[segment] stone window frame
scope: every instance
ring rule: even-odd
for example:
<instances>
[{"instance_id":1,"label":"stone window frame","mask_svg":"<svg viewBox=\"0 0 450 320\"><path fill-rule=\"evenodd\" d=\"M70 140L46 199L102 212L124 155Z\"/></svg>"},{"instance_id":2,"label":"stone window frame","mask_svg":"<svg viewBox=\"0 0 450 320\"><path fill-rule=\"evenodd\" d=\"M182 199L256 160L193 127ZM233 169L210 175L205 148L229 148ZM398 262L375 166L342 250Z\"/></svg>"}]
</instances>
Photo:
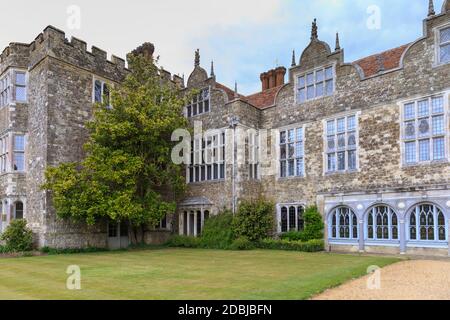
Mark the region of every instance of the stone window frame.
<instances>
[{"instance_id":1,"label":"stone window frame","mask_svg":"<svg viewBox=\"0 0 450 320\"><path fill-rule=\"evenodd\" d=\"M114 84L110 81L104 78L99 77L94 75L92 81L92 102L93 104L98 103L103 103L105 92L104 94L105 86L109 91L109 104L110 108L112 106L111 101L111 91L110 91L114 86ZM101 101L97 101L96 92L96 83L99 82L101 86Z\"/></svg>"},{"instance_id":2,"label":"stone window frame","mask_svg":"<svg viewBox=\"0 0 450 320\"><path fill-rule=\"evenodd\" d=\"M313 101L333 96L336 92L336 82L337 78L336 71L336 66L338 65L334 62L319 67L315 67L301 72L296 73L293 75L295 84L294 89L294 100L296 105L302 104ZM325 70L332 67L332 78L327 80L333 80L333 87L332 94L328 95L325 94L326 86ZM323 70L324 74L323 77L323 81L320 81L324 84L323 91L323 96L316 96L317 79L316 76L317 72ZM314 83L313 81L314 88L314 98L308 99L307 96L307 90L308 86L307 79L307 75L312 73L314 74ZM304 76L305 86L304 85L305 93L305 101L300 101L298 96L300 88L299 79Z\"/></svg>"},{"instance_id":3,"label":"stone window frame","mask_svg":"<svg viewBox=\"0 0 450 320\"><path fill-rule=\"evenodd\" d=\"M172 230L172 226L173 214L168 214L159 220L159 222L154 227L153 229L157 231L170 231Z\"/></svg>"},{"instance_id":4,"label":"stone window frame","mask_svg":"<svg viewBox=\"0 0 450 320\"><path fill-rule=\"evenodd\" d=\"M342 241L354 243L358 243L360 238L361 231L359 222L360 220L358 215L353 208L345 205L341 205L331 209L329 213L327 218L328 232L328 241L331 243L338 241ZM341 236L341 215L343 215L345 223L345 216L348 215L348 225L346 222L344 225L344 236ZM345 229L348 228L348 237L345 236ZM355 226L356 228L356 236L355 233ZM347 212L343 211L347 209ZM355 218L356 220L356 226L355 223ZM333 218L336 217L336 220Z\"/></svg>"},{"instance_id":5,"label":"stone window frame","mask_svg":"<svg viewBox=\"0 0 450 320\"><path fill-rule=\"evenodd\" d=\"M226 129L215 129L206 131L204 135L195 137L191 140L190 161L186 168L186 180L187 184L191 184L215 182L226 180L226 146L227 144ZM215 178L215 166L217 166L217 178ZM197 171L198 173L198 180L197 177Z\"/></svg>"},{"instance_id":6,"label":"stone window frame","mask_svg":"<svg viewBox=\"0 0 450 320\"><path fill-rule=\"evenodd\" d=\"M362 112L353 110L344 113L336 114L331 117L326 118L322 120L323 132L323 175L325 176L329 175L344 174L352 173L361 172L360 163L360 121ZM336 131L338 119L343 119L341 118L345 118L345 129L344 133L346 136L346 147L341 150L337 148L332 152L328 148L328 137L332 135L328 135L328 122L335 121L335 133L334 135L336 139L339 133ZM348 148L348 118L354 116L355 118L355 130L350 131L355 133L356 144L354 148ZM348 151L355 151L356 163L356 169L348 169ZM338 170L337 167L338 164L337 159L337 155L340 151L345 153L345 170ZM332 153L336 154L336 170L332 171L328 170L328 155ZM337 146L337 141L335 141L335 142Z\"/></svg>"},{"instance_id":7,"label":"stone window frame","mask_svg":"<svg viewBox=\"0 0 450 320\"><path fill-rule=\"evenodd\" d=\"M367 212L364 219L364 228L365 234L364 234L366 242L400 242L400 229L401 225L400 222L401 220L399 214L392 208L390 206L383 203L381 203L371 207ZM384 216L386 214L388 221L387 225L382 222L380 226L378 223L378 215ZM384 231L383 229L387 229L388 233L387 239L383 234L380 239L378 236L378 227L382 228L382 232ZM371 238L369 230L370 226L373 226L372 236ZM369 225L369 219L372 215L373 224ZM381 208L388 210L385 212L376 211ZM393 222L394 216L397 222L396 224ZM394 237L394 232L396 229L396 237Z\"/></svg>"},{"instance_id":8,"label":"stone window frame","mask_svg":"<svg viewBox=\"0 0 450 320\"><path fill-rule=\"evenodd\" d=\"M307 207L306 202L302 201L298 202L294 202L280 203L276 205L277 211L276 219L277 225L277 233L282 234L291 231L300 231L298 223L300 221L299 216L299 209L302 208L303 212L302 211L303 219L303 228L304 226L304 214ZM287 231L283 231L283 227L282 222L283 222L282 215L283 208L287 208ZM295 224L295 228L291 228L290 224L290 220L291 208L295 208L295 216L294 220Z\"/></svg>"},{"instance_id":9,"label":"stone window frame","mask_svg":"<svg viewBox=\"0 0 450 320\"><path fill-rule=\"evenodd\" d=\"M27 141L26 134L22 133L14 133L13 136L13 153L12 170L15 172L21 173L22 172L26 172L26 149ZM23 170L16 169L16 156L20 156L19 155L23 157L23 161L22 166L23 166ZM17 149L16 146L16 137L22 137L23 139L23 148Z\"/></svg>"},{"instance_id":10,"label":"stone window frame","mask_svg":"<svg viewBox=\"0 0 450 320\"><path fill-rule=\"evenodd\" d=\"M277 176L278 180L301 179L307 177L306 168L306 135L307 123L302 123L300 124L295 124L283 127L276 129L276 143L277 165ZM286 158L284 159L281 158L281 135L282 131L286 133L286 141L284 144L286 147ZM289 159L294 161L294 175L288 175L289 168L288 163ZM302 158L302 174L300 175L297 174L297 161ZM297 143L302 142L303 152L301 156L297 157ZM289 157L288 144L294 144L294 157ZM282 177L281 171L282 167L281 164L282 160L286 162L286 175ZM289 131L295 130L294 135L294 141L291 142L288 140L289 136ZM298 140L297 130L302 129L302 140Z\"/></svg>"},{"instance_id":11,"label":"stone window frame","mask_svg":"<svg viewBox=\"0 0 450 320\"><path fill-rule=\"evenodd\" d=\"M28 73L26 70L20 69L14 69L13 72L13 80L14 80L13 84L12 84L14 88L13 92L14 96L14 101L17 103L27 103L28 99L28 91L27 93L28 85ZM22 100L18 100L17 96L19 95L17 93L19 88L23 89L24 99ZM18 74L23 74L24 79L24 83L19 83L18 80Z\"/></svg>"},{"instance_id":12,"label":"stone window frame","mask_svg":"<svg viewBox=\"0 0 450 320\"><path fill-rule=\"evenodd\" d=\"M207 86L207 87L202 88L198 94L193 97L190 103L185 108L185 114L187 118L192 118L212 112L211 111L211 86ZM203 96L205 91L208 91L207 96ZM194 109L194 105L195 105L196 114L193 113ZM201 108L202 112L199 112L200 108L201 105Z\"/></svg>"},{"instance_id":13,"label":"stone window frame","mask_svg":"<svg viewBox=\"0 0 450 320\"><path fill-rule=\"evenodd\" d=\"M9 169L9 152L10 140L10 136L11 135L7 134L1 137L0 138L0 174L3 174L9 172L8 167Z\"/></svg>"},{"instance_id":14,"label":"stone window frame","mask_svg":"<svg viewBox=\"0 0 450 320\"><path fill-rule=\"evenodd\" d=\"M449 231L448 218L445 211L440 206L433 202L427 202L415 203L408 211L405 221L406 236L406 240L407 244L411 245L418 244L427 244L431 246L436 245L447 244L449 239ZM426 225L422 225L420 221L421 216L420 207L422 206L429 206L433 207L433 231L434 239L432 240L428 239L429 235L427 233L427 239L421 239L421 227L429 228L430 226L427 220ZM445 236L445 240L439 240L439 228L444 227ZM440 212L443 216L445 222L444 226L439 224L439 214ZM411 229L415 229L416 235L416 239L412 239L411 234ZM411 225L413 213L415 218L415 226Z\"/></svg>"},{"instance_id":15,"label":"stone window frame","mask_svg":"<svg viewBox=\"0 0 450 320\"><path fill-rule=\"evenodd\" d=\"M7 70L0 78L0 107L6 106L9 105L12 100L12 91L11 74L10 70Z\"/></svg>"},{"instance_id":16,"label":"stone window frame","mask_svg":"<svg viewBox=\"0 0 450 320\"><path fill-rule=\"evenodd\" d=\"M441 32L442 30L450 28L450 23L448 23L443 25L435 27L433 30L434 30L435 45L435 60L434 67L439 66L446 65L450 63L450 60L446 62L442 62L441 60L441 56L440 51L442 46L445 45L449 45L450 41L443 44L441 42Z\"/></svg>"},{"instance_id":17,"label":"stone window frame","mask_svg":"<svg viewBox=\"0 0 450 320\"><path fill-rule=\"evenodd\" d=\"M257 130L253 129L246 130L247 135L245 141L247 154L248 158L247 162L248 166L248 176L249 180L260 180L261 172L260 174L259 161L260 141L260 136Z\"/></svg>"},{"instance_id":18,"label":"stone window frame","mask_svg":"<svg viewBox=\"0 0 450 320\"><path fill-rule=\"evenodd\" d=\"M401 159L400 163L402 168L417 166L429 165L445 163L449 161L449 156L450 148L449 139L450 133L448 129L449 125L449 106L450 91L439 92L431 95L417 96L411 99L401 101L398 103L400 110L400 131L399 135ZM431 132L428 138L430 140L429 153L429 160L420 161L419 156L420 156L419 141L425 140L426 136L420 137L416 134L415 139L405 136L405 123L409 121L405 117L405 106L414 103L415 105L415 116L414 120L416 123L416 130L417 128L417 123L418 119L426 118L425 116L420 118L417 114L418 103L427 100L430 111L432 108L432 99L443 96L444 109L444 113L434 114L431 112L427 118L431 119L435 116L440 115L444 115L444 128L447 128L443 134L435 135ZM439 137L444 139L444 159L433 160L433 138ZM406 149L405 142L416 142L415 151L415 155L416 161L408 163L406 160ZM431 125L430 123L430 130L432 130Z\"/></svg>"}]
</instances>

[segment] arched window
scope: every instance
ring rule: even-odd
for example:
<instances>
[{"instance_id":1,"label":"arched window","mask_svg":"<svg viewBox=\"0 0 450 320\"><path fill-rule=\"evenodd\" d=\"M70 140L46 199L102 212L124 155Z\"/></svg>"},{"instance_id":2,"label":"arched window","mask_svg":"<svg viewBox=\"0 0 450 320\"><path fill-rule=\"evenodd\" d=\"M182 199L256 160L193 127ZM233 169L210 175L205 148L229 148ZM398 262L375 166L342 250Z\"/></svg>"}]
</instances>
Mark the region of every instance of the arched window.
<instances>
[{"instance_id":1,"label":"arched window","mask_svg":"<svg viewBox=\"0 0 450 320\"><path fill-rule=\"evenodd\" d=\"M398 219L397 215L390 207L383 205L378 205L370 210L367 217L367 235L368 239L375 240L399 240L399 232Z\"/></svg>"},{"instance_id":2,"label":"arched window","mask_svg":"<svg viewBox=\"0 0 450 320\"><path fill-rule=\"evenodd\" d=\"M19 220L24 218L24 207L22 202L19 201L15 203L14 211L15 213L15 219L17 219Z\"/></svg>"},{"instance_id":3,"label":"arched window","mask_svg":"<svg viewBox=\"0 0 450 320\"><path fill-rule=\"evenodd\" d=\"M280 216L279 214L280 221L279 221L281 228L281 232L284 233L290 231L303 231L304 227L304 217L303 219L304 211L304 206L300 205L282 205L280 209Z\"/></svg>"},{"instance_id":4,"label":"arched window","mask_svg":"<svg viewBox=\"0 0 450 320\"><path fill-rule=\"evenodd\" d=\"M331 215L330 220L331 232L330 234L332 238L337 239L358 239L359 230L358 223L358 219L356 215L350 208L344 207L340 207L335 209Z\"/></svg>"},{"instance_id":5,"label":"arched window","mask_svg":"<svg viewBox=\"0 0 450 320\"><path fill-rule=\"evenodd\" d=\"M411 211L409 219L409 240L426 241L447 241L446 220L442 211L436 206L432 204L422 204L417 206Z\"/></svg>"}]
</instances>

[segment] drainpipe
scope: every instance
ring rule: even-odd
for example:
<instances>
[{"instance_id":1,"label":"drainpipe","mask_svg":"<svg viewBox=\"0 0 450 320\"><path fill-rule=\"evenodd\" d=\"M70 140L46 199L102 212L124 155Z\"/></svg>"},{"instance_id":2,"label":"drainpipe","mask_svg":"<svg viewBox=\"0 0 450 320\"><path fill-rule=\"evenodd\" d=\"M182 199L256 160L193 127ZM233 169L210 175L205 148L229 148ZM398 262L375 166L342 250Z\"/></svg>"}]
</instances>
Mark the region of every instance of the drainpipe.
<instances>
[{"instance_id":1,"label":"drainpipe","mask_svg":"<svg viewBox=\"0 0 450 320\"><path fill-rule=\"evenodd\" d=\"M233 129L233 144L232 148L233 152L232 175L232 211L234 215L236 212L236 185L237 163L237 144L236 129L239 123L239 119L238 117L233 115L229 119L229 128Z\"/></svg>"}]
</instances>

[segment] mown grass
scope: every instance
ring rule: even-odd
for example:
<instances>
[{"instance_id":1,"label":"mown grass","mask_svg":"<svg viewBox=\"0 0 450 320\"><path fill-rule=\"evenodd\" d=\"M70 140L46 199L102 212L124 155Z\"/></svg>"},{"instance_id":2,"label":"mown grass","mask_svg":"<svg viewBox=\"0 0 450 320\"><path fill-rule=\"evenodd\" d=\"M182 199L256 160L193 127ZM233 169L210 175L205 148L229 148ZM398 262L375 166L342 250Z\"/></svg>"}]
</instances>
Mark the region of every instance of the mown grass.
<instances>
[{"instance_id":1,"label":"mown grass","mask_svg":"<svg viewBox=\"0 0 450 320\"><path fill-rule=\"evenodd\" d=\"M187 249L165 249L135 250L124 252L113 252L0 259L0 299L176 299L211 299L215 300L246 299L306 299L329 288L365 274L368 267L374 265L381 267L397 262L397 258L376 257L314 253L257 250L251 251L230 251ZM71 265L78 265L81 270L81 290L74 291L66 289L67 269Z\"/></svg>"}]
</instances>

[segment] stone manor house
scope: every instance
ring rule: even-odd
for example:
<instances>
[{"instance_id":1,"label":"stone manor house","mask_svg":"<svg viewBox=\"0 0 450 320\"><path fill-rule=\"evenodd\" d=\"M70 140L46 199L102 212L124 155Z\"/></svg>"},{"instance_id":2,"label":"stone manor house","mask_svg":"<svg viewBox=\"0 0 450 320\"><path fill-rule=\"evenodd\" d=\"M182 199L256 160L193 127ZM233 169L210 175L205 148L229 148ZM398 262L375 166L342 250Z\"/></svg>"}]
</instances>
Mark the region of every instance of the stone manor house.
<instances>
[{"instance_id":1,"label":"stone manor house","mask_svg":"<svg viewBox=\"0 0 450 320\"><path fill-rule=\"evenodd\" d=\"M203 129L214 133L193 137L191 162L186 169L187 193L175 213L147 232L147 242L161 242L171 233L196 236L201 234L204 220L226 208L235 210L241 200L264 197L276 203L274 231L278 234L304 228L303 213L307 206L317 204L324 218L326 247L331 251L341 251L449 255L450 189L450 0L445 0L440 14L429 0L429 12L423 23L423 35L414 42L349 63L345 61L338 34L333 49L319 38L317 22L313 23L310 43L297 61L294 53L290 69L280 67L260 74L262 91L246 97L216 81L213 64L209 73L200 65L200 53L196 51L194 68L185 85L184 80L161 69L161 75L185 93L197 89L199 93L184 110L191 123L201 122ZM124 60L113 56L110 62L105 52L95 47L88 53L86 43L75 38L68 41L63 32L49 26L30 44L11 43L0 57L0 191L1 229L13 219L26 218L40 246L65 247L100 246L120 247L128 244L127 226L107 222L88 227L57 219L50 196L39 187L44 182L44 168L66 161L79 161L83 155L82 145L86 138L85 122L90 118L92 103L106 97L110 87L119 84L127 73ZM240 142L244 144L245 161L238 161L237 146ZM207 163L201 155L206 151L218 155ZM242 142L229 133L248 132ZM269 145L268 151L261 155L262 145Z\"/></svg>"}]
</instances>

